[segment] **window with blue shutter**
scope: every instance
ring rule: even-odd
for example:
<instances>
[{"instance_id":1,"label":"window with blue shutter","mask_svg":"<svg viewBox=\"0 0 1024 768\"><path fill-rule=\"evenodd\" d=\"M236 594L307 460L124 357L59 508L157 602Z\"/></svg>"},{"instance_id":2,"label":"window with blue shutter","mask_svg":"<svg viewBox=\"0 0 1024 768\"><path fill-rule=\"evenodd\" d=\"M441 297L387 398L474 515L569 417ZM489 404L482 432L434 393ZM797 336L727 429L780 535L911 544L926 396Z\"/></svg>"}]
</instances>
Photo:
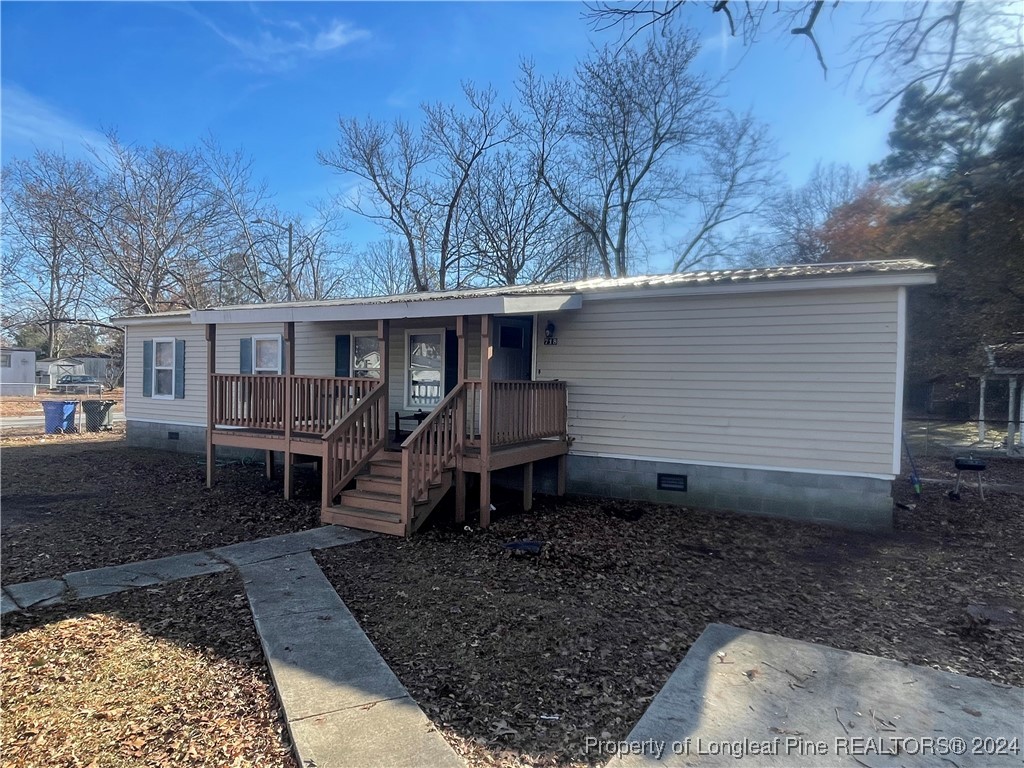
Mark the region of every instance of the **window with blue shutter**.
<instances>
[{"instance_id":1,"label":"window with blue shutter","mask_svg":"<svg viewBox=\"0 0 1024 768\"><path fill-rule=\"evenodd\" d=\"M242 374L252 374L252 340L250 337L240 338L240 363L239 372Z\"/></svg>"},{"instance_id":2,"label":"window with blue shutter","mask_svg":"<svg viewBox=\"0 0 1024 768\"><path fill-rule=\"evenodd\" d=\"M143 397L152 397L153 391L153 340L145 340L143 343L143 380L142 385L143 393Z\"/></svg>"},{"instance_id":3,"label":"window with blue shutter","mask_svg":"<svg viewBox=\"0 0 1024 768\"><path fill-rule=\"evenodd\" d=\"M349 377L351 374L351 337L347 334L343 334L335 336L335 377Z\"/></svg>"}]
</instances>

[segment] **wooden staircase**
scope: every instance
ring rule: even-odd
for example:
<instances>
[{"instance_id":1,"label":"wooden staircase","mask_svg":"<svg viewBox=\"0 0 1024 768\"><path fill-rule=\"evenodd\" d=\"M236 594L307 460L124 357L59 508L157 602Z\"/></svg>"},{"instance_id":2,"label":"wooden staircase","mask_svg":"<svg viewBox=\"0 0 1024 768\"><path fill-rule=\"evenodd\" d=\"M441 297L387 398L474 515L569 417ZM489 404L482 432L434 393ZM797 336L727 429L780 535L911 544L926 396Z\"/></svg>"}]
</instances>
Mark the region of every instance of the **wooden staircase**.
<instances>
[{"instance_id":1,"label":"wooden staircase","mask_svg":"<svg viewBox=\"0 0 1024 768\"><path fill-rule=\"evenodd\" d=\"M452 486L454 471L450 469L442 471L439 478L431 483L427 497L413 503L407 531L402 514L402 453L393 451L379 451L369 459L367 469L355 476L355 489L341 491L338 502L330 505L323 510L322 522L399 536L406 536L418 529Z\"/></svg>"}]
</instances>

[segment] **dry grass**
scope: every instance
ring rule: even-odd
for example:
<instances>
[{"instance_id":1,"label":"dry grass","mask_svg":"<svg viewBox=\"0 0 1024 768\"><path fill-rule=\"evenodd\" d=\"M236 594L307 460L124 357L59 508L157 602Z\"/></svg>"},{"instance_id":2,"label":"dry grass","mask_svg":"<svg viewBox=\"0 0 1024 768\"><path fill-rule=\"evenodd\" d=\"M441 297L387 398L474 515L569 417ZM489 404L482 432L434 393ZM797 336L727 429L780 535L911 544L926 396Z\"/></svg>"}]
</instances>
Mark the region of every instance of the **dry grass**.
<instances>
[{"instance_id":1,"label":"dry grass","mask_svg":"<svg viewBox=\"0 0 1024 768\"><path fill-rule=\"evenodd\" d=\"M249 612L237 576L223 574L142 591L119 594L79 604L6 617L0 650L4 715L0 725L0 761L6 766L82 766L111 767L180 765L201 766L294 766Z\"/></svg>"}]
</instances>

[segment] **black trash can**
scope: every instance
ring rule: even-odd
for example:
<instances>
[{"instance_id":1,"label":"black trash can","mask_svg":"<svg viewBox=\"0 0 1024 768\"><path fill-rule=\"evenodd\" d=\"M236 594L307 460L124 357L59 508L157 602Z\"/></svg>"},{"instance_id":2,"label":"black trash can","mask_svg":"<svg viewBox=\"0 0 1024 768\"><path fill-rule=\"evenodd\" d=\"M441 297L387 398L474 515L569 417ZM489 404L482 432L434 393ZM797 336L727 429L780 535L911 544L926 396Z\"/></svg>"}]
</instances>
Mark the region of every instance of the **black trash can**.
<instances>
[{"instance_id":1,"label":"black trash can","mask_svg":"<svg viewBox=\"0 0 1024 768\"><path fill-rule=\"evenodd\" d=\"M102 401L98 400L87 400L83 402L83 410L85 415L86 431L91 432L97 432L103 430L108 431L112 429L112 411L115 401L111 400Z\"/></svg>"}]
</instances>

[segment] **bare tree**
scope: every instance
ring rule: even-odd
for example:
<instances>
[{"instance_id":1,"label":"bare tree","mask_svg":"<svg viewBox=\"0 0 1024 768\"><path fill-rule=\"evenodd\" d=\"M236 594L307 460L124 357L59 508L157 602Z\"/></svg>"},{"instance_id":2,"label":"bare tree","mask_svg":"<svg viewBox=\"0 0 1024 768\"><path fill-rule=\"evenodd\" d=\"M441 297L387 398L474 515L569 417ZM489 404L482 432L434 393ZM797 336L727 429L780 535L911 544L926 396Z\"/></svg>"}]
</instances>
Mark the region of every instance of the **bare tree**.
<instances>
[{"instance_id":1,"label":"bare tree","mask_svg":"<svg viewBox=\"0 0 1024 768\"><path fill-rule=\"evenodd\" d=\"M571 235L569 220L550 195L526 157L511 150L504 150L487 157L475 167L465 193L465 233L467 273L491 284L512 285L521 282L543 282L564 272L564 260L570 252L563 241Z\"/></svg>"},{"instance_id":2,"label":"bare tree","mask_svg":"<svg viewBox=\"0 0 1024 768\"><path fill-rule=\"evenodd\" d=\"M349 209L378 223L388 232L402 238L415 288L421 291L429 290L430 282L425 243L430 213L430 197L422 182L422 177L432 157L430 145L404 121L396 120L390 125L368 118L364 122L354 118L339 119L340 138L332 150L318 152L319 162L341 173L353 175L364 184L346 199Z\"/></svg>"},{"instance_id":3,"label":"bare tree","mask_svg":"<svg viewBox=\"0 0 1024 768\"><path fill-rule=\"evenodd\" d=\"M353 294L360 296L375 296L394 295L410 293L416 290L415 282L410 270L409 261L401 243L392 238L371 243L356 259L350 284Z\"/></svg>"},{"instance_id":4,"label":"bare tree","mask_svg":"<svg viewBox=\"0 0 1024 768\"><path fill-rule=\"evenodd\" d=\"M861 192L864 179L849 165L831 164L824 166L819 163L815 167L808 182L800 188L784 190L773 198L763 217L769 234L761 248L772 263L802 264L822 261L828 254L827 244L822 237L822 227L834 213L855 200Z\"/></svg>"},{"instance_id":5,"label":"bare tree","mask_svg":"<svg viewBox=\"0 0 1024 768\"><path fill-rule=\"evenodd\" d=\"M150 313L176 307L208 306L212 257L216 245L224 241L223 230L233 222L221 191L212 184L206 158L198 148L177 150L157 144L149 148L127 145L111 134L105 153L95 155L106 178L94 203L84 212L88 221L89 244L96 261L103 266L98 273L109 289L109 298L116 311Z\"/></svg>"},{"instance_id":6,"label":"bare tree","mask_svg":"<svg viewBox=\"0 0 1024 768\"><path fill-rule=\"evenodd\" d=\"M498 103L494 90L478 90L470 84L462 85L469 110L464 113L450 105L424 105L424 124L418 131L399 119L389 125L373 120L343 119L339 121L340 139L331 151L317 153L322 164L361 180L361 188L347 198L347 206L355 212L381 224L386 231L403 239L416 290L444 289L448 283L448 273L458 250L453 248L461 199L473 167L491 148L508 140L506 110Z\"/></svg>"},{"instance_id":7,"label":"bare tree","mask_svg":"<svg viewBox=\"0 0 1024 768\"><path fill-rule=\"evenodd\" d=\"M695 148L705 136L706 115L714 108L707 82L689 70L699 47L689 34L647 40L642 48L627 47L617 51L606 46L578 64L574 83L555 77L545 79L525 64L519 88L525 115L521 123L538 175L560 208L590 237L606 277L629 274L631 261L630 244L639 223L665 198L678 196L680 176L676 164L684 150Z\"/></svg>"},{"instance_id":8,"label":"bare tree","mask_svg":"<svg viewBox=\"0 0 1024 768\"><path fill-rule=\"evenodd\" d=\"M833 24L851 26L859 11L859 31L842 64L850 77L878 75L885 83L874 96L874 110L879 112L913 86L924 85L928 98L942 92L952 72L977 59L1015 55L1024 47L1024 8L1018 0L988 0L984 2L915 0L899 3L804 0L787 3L764 0L641 0L625 4L599 1L588 4L586 16L597 31L617 29L626 43L648 29L671 35L683 28L685 11L707 9L724 17L733 36L739 36L747 45L771 35L801 35L814 50L823 75L827 75L833 52L824 52L815 34L824 16L834 16Z\"/></svg>"},{"instance_id":9,"label":"bare tree","mask_svg":"<svg viewBox=\"0 0 1024 768\"><path fill-rule=\"evenodd\" d=\"M98 181L90 166L55 153L37 151L31 160L15 160L5 168L3 191L3 248L2 271L4 291L4 327L9 329L25 324L37 325L46 332L45 352L50 356L60 356L71 327L98 321L88 296L93 269L84 252L84 229L81 211L95 191Z\"/></svg>"},{"instance_id":10,"label":"bare tree","mask_svg":"<svg viewBox=\"0 0 1024 768\"><path fill-rule=\"evenodd\" d=\"M749 221L765 208L772 188L777 182L777 157L766 127L756 122L750 114L739 117L729 113L720 121L703 150L703 167L687 188L692 201L698 212L697 222L677 248L673 271L684 271L706 262L723 258L736 249L737 227L743 220Z\"/></svg>"}]
</instances>

